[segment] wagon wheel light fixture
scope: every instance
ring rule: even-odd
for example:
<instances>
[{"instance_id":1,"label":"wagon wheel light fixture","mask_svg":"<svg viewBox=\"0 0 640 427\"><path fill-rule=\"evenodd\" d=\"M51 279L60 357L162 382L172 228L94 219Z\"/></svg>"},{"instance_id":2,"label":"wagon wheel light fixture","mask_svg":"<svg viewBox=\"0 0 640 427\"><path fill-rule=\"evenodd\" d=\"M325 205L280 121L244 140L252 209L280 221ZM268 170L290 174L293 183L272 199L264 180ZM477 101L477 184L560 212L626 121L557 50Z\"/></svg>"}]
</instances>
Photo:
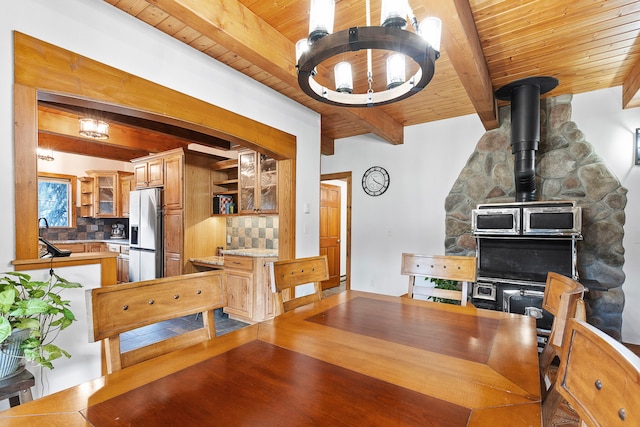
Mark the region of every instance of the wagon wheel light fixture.
<instances>
[{"instance_id":1,"label":"wagon wheel light fixture","mask_svg":"<svg viewBox=\"0 0 640 427\"><path fill-rule=\"evenodd\" d=\"M296 55L299 85L306 94L319 101L337 106L354 107L372 107L399 101L415 94L427 86L435 73L435 61L440 57L441 20L434 17L426 18L419 25L406 0L382 0L381 17L381 26L370 26L370 0L366 0L366 11L367 25L363 27L354 27L333 33L333 16L335 8L334 0L311 0L309 37L296 42ZM353 93L353 79L350 62L339 62L334 68L336 89L332 90L322 85L315 80L317 66L326 60L348 52L355 52L367 49L367 74L368 90L364 93ZM386 90L378 92L373 91L372 58L371 49L391 51L386 60L387 72L387 81ZM408 79L405 78L405 57L411 58L419 67L416 73ZM408 18L415 32L405 30Z\"/></svg>"}]
</instances>

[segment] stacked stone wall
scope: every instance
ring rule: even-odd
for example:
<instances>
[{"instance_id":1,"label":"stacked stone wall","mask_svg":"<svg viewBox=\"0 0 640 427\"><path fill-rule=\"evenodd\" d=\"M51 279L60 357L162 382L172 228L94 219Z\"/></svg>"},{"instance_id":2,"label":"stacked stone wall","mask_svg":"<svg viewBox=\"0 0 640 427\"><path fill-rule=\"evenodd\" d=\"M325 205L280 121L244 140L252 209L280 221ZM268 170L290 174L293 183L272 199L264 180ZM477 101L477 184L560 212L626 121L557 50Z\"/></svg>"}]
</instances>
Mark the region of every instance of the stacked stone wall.
<instances>
[{"instance_id":1,"label":"stacked stone wall","mask_svg":"<svg viewBox=\"0 0 640 427\"><path fill-rule=\"evenodd\" d=\"M563 95L541 101L541 140L536 156L536 199L542 201L572 200L582 208L583 238L577 245L578 254L577 263L579 278L598 281L606 291L591 290L586 297L588 321L617 339L621 339L622 312L624 305L624 296L622 288L625 278L623 271L624 259L623 242L627 191L610 171L575 123L571 121L571 95ZM445 202L446 218L446 231L445 250L447 254L460 255L474 255L476 243L471 233L471 210L481 203L515 202L514 164L510 144L511 123L509 106L500 108L500 128L486 132L480 140L452 188Z\"/></svg>"}]
</instances>

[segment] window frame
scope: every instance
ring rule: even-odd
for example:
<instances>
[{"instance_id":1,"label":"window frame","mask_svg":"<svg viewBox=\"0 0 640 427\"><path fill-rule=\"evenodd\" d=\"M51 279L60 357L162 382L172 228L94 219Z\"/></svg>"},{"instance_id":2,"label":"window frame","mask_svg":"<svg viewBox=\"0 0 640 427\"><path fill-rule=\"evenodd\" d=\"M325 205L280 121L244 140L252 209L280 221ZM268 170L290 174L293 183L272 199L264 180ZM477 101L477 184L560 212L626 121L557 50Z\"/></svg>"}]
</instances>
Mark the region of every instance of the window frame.
<instances>
[{"instance_id":1,"label":"window frame","mask_svg":"<svg viewBox=\"0 0 640 427\"><path fill-rule=\"evenodd\" d=\"M73 175L60 174L56 173L42 172L38 172L38 187L41 178L47 179L51 179L68 181L70 185L70 197L71 199L69 204L70 208L69 225L67 226L51 226L48 228L62 228L66 229L71 228L77 228L76 217L76 210L77 188L77 176Z\"/></svg>"}]
</instances>

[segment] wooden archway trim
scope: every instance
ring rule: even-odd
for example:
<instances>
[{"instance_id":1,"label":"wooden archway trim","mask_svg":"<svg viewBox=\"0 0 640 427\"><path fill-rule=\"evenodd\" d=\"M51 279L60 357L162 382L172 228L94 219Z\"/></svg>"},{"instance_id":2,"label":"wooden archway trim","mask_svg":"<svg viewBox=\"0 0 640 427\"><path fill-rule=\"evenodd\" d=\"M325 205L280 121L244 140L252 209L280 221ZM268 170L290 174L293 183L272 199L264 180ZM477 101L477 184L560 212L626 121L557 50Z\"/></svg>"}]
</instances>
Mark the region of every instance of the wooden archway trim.
<instances>
[{"instance_id":1,"label":"wooden archway trim","mask_svg":"<svg viewBox=\"0 0 640 427\"><path fill-rule=\"evenodd\" d=\"M278 159L279 175L279 255L282 260L295 257L295 173L296 137L287 133L213 105L66 50L18 32L14 32L14 110L15 128L14 137L16 197L16 260L38 258L37 231L37 106L38 92L48 92L88 99L165 116L205 128L217 136L262 152Z\"/></svg>"}]
</instances>

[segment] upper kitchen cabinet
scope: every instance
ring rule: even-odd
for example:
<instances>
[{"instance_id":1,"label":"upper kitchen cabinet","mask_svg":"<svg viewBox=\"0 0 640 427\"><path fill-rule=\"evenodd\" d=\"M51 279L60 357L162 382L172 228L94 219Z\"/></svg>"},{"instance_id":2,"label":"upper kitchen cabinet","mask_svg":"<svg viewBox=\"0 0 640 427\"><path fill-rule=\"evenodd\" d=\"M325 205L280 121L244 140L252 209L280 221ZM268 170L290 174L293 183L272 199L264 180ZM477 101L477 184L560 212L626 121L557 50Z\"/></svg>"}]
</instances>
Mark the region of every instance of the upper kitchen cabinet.
<instances>
[{"instance_id":1,"label":"upper kitchen cabinet","mask_svg":"<svg viewBox=\"0 0 640 427\"><path fill-rule=\"evenodd\" d=\"M277 169L277 161L263 154L253 151L244 151L239 154L238 166L239 172L239 213L278 213L278 199L277 184L278 180Z\"/></svg>"},{"instance_id":2,"label":"upper kitchen cabinet","mask_svg":"<svg viewBox=\"0 0 640 427\"><path fill-rule=\"evenodd\" d=\"M130 191L135 189L134 184L134 175L132 174L120 176L120 198L119 213L119 217L125 218L129 218L130 198Z\"/></svg>"},{"instance_id":3,"label":"upper kitchen cabinet","mask_svg":"<svg viewBox=\"0 0 640 427\"><path fill-rule=\"evenodd\" d=\"M179 153L168 155L164 158L164 201L165 209L182 209L183 205L183 183L185 162L188 161L190 165L192 163L190 155L185 155L180 149Z\"/></svg>"},{"instance_id":4,"label":"upper kitchen cabinet","mask_svg":"<svg viewBox=\"0 0 640 427\"><path fill-rule=\"evenodd\" d=\"M164 160L163 156L158 156L155 155L133 160L134 166L134 182L135 188L141 188L160 187L164 185Z\"/></svg>"},{"instance_id":5,"label":"upper kitchen cabinet","mask_svg":"<svg viewBox=\"0 0 640 427\"><path fill-rule=\"evenodd\" d=\"M120 182L121 178L131 176L131 173L119 171L109 171L87 170L88 178L81 178L81 215L99 218L113 218L122 217L120 189ZM90 199L93 203L93 209L88 208ZM89 189L90 182L92 186L92 190Z\"/></svg>"}]
</instances>

